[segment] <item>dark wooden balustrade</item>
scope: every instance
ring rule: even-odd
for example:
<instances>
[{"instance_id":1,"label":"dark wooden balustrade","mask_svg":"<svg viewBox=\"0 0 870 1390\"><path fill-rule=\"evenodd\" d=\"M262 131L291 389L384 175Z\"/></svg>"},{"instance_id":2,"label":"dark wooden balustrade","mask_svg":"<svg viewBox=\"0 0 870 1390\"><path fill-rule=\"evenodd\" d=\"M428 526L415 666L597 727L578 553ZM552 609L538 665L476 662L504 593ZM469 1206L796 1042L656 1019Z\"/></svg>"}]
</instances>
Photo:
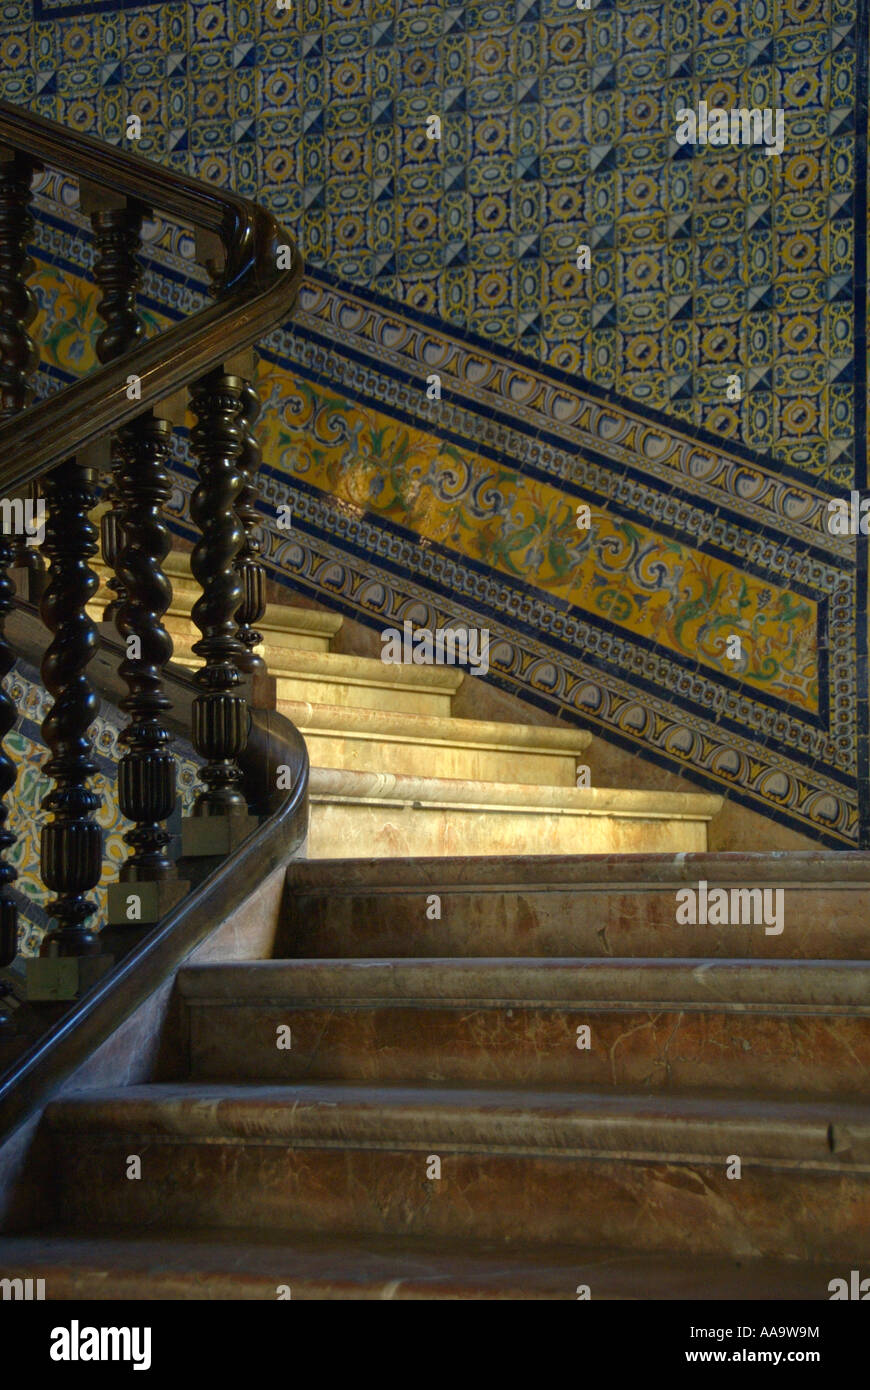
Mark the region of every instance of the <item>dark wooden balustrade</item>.
<instances>
[{"instance_id":1,"label":"dark wooden balustrade","mask_svg":"<svg viewBox=\"0 0 870 1390\"><path fill-rule=\"evenodd\" d=\"M131 350L144 336L144 325L137 310L136 299L141 280L141 268L138 257L141 246L141 227L146 209L119 196L107 195L92 185L83 182L80 189L81 210L90 214L96 250L93 276L102 293L97 309L105 324L96 341L96 355L101 363L109 362ZM112 475L103 496L109 504L100 521L102 556L113 573L107 584L114 597L103 613L104 621L113 621L124 598L123 586L117 573L121 536L122 515L119 505L119 472L122 464L117 435L112 440Z\"/></svg>"},{"instance_id":2,"label":"dark wooden balustrade","mask_svg":"<svg viewBox=\"0 0 870 1390\"><path fill-rule=\"evenodd\" d=\"M163 622L172 594L163 567L172 539L163 511L170 492L170 443L179 390L189 389L196 421L191 440L198 478L191 510L200 535L192 556L192 572L202 591L192 613L201 635L193 649L204 663L192 678L197 693L187 711L189 736L204 762L194 818L200 827L230 823L247 831L260 807L251 805L249 733L253 689L267 690L255 626L265 608L265 578L257 535L257 477L261 455L253 432L259 411L251 348L290 314L303 269L289 238L265 210L0 102L0 497L14 498L41 487L47 507L43 550L50 563L40 609L47 634L41 669L52 703L43 726L51 788L45 798L41 873L53 922L33 971L34 998L63 996L52 963L100 958L102 940L94 895L104 866L90 731L98 701L87 671L102 638L86 610L98 584L90 563L97 550L97 530L89 517L101 492L109 504L100 522L103 557L112 571L112 600L103 620L114 620L123 647L117 673L127 689L119 704L126 717L115 795L129 826L119 885L160 886L159 912L143 915L143 925L184 909L167 826L176 800L175 721L166 679L173 646ZM82 210L91 217L96 253L93 272L103 326L95 342L100 369L36 404L32 399L38 350L27 331L33 320L31 179L41 167L61 169L79 178ZM153 210L195 228L199 257L210 271L214 303L166 332L147 338L138 309L142 221ZM17 773L13 758L0 749L0 968L15 956L17 932L9 850L16 839L8 798ZM42 557L18 537L0 536L0 677L16 659L2 627L16 602L9 566L38 571ZM0 691L0 741L16 718L11 701ZM77 975L78 992L99 978L92 970ZM212 855L219 852L220 837L195 851ZM130 377L138 378L139 394L126 390Z\"/></svg>"},{"instance_id":3,"label":"dark wooden balustrade","mask_svg":"<svg viewBox=\"0 0 870 1390\"><path fill-rule=\"evenodd\" d=\"M237 636L245 649L236 662L240 669L252 674L265 673L265 663L255 650L264 638L253 626L263 618L266 610L266 575L257 534L258 525L257 500L257 477L261 463L261 452L254 430L260 410L259 396L252 381L246 381L242 393L242 415L243 443L239 462L244 478L243 487L235 508L244 528L245 538L237 562L243 589L243 601L236 614L239 627Z\"/></svg>"},{"instance_id":4,"label":"dark wooden balustrade","mask_svg":"<svg viewBox=\"0 0 870 1390\"><path fill-rule=\"evenodd\" d=\"M0 421L17 415L29 402L33 393L33 376L38 360L38 350L27 330L36 313L35 299L26 282L33 268L28 249L34 226L29 206L30 185L36 167L27 154L8 147L0 147ZM0 686L0 968L10 965L17 954L18 916L11 889L18 876L8 857L17 838L9 822L8 797L16 781L16 766L2 744L17 718L14 703ZM8 574L15 561L25 570L38 570L41 563L37 552L21 537L2 534L0 538L0 681L14 666L15 656L5 636L5 622L14 602L15 588Z\"/></svg>"}]
</instances>

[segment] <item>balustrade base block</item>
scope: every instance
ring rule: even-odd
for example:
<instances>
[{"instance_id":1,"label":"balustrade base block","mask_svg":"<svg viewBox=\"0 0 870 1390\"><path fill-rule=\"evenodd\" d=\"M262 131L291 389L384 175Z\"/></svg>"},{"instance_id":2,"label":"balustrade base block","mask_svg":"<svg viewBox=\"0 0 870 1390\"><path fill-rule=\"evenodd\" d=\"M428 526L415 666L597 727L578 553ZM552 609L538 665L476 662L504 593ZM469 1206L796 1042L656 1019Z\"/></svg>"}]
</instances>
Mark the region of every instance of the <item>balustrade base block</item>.
<instances>
[{"instance_id":1,"label":"balustrade base block","mask_svg":"<svg viewBox=\"0 0 870 1390\"><path fill-rule=\"evenodd\" d=\"M47 1002L76 999L85 993L105 974L114 966L114 956L102 955L75 957L40 957L28 958L25 962L25 976L26 998L28 1002Z\"/></svg>"},{"instance_id":2,"label":"balustrade base block","mask_svg":"<svg viewBox=\"0 0 870 1390\"><path fill-rule=\"evenodd\" d=\"M182 818L181 829L182 858L195 858L227 855L237 848L240 843L260 825L260 818L244 813L227 815L203 816L190 815Z\"/></svg>"},{"instance_id":3,"label":"balustrade base block","mask_svg":"<svg viewBox=\"0 0 870 1390\"><path fill-rule=\"evenodd\" d=\"M188 882L173 878L151 881L116 882L108 886L107 903L107 925L133 928L142 924L153 924L159 922L178 901L188 893L190 886ZM138 898L138 904L130 904L130 898ZM130 916L131 909L139 915Z\"/></svg>"}]
</instances>

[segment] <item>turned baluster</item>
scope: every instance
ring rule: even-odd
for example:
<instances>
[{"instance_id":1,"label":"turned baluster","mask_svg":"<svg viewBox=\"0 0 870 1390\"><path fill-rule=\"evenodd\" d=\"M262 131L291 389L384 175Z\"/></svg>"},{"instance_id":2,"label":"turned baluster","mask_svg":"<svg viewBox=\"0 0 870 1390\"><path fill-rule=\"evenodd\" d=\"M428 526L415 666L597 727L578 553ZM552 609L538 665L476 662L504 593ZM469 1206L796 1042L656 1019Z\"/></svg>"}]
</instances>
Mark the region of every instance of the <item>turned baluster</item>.
<instances>
[{"instance_id":1,"label":"turned baluster","mask_svg":"<svg viewBox=\"0 0 870 1390\"><path fill-rule=\"evenodd\" d=\"M100 363L106 363L130 351L144 335L144 326L136 307L142 275L138 254L141 248L141 227L146 208L83 180L80 185L80 208L90 216L96 251L93 273L95 282L103 294L96 308L105 325L96 342L96 353ZM102 622L115 622L125 596L118 570L118 559L122 543L123 514L120 504L119 477L122 462L117 442L112 440L112 475L103 495L108 505L100 520L100 538L103 561L113 574L106 584L114 596L103 611Z\"/></svg>"},{"instance_id":2,"label":"turned baluster","mask_svg":"<svg viewBox=\"0 0 870 1390\"><path fill-rule=\"evenodd\" d=\"M171 547L171 535L161 511L171 492L171 480L167 468L172 432L171 420L157 418L149 412L119 430L117 487L123 523L117 565L123 595L117 613L117 626L128 652L119 669L130 691L119 706L131 719L119 738L126 751L118 767L119 805L124 816L136 824L123 836L131 854L121 869L119 897L125 896L127 883L156 884L175 878L175 868L165 852L171 837L164 824L174 809L176 796L176 765L170 746L173 741L163 716L172 705L163 688L162 671L172 656L173 642L162 622L173 592L161 565ZM135 921L152 921L161 916L159 900L145 906L139 893ZM126 920L129 914L115 910L110 897L110 918Z\"/></svg>"},{"instance_id":3,"label":"turned baluster","mask_svg":"<svg viewBox=\"0 0 870 1390\"><path fill-rule=\"evenodd\" d=\"M16 769L13 761L3 747L3 741L15 722L17 711L14 703L0 684L0 969L10 965L16 957L18 932L17 907L12 895L12 885L17 878L17 872L6 857L17 838L7 824L8 809L6 799L16 780ZM3 634L4 620L14 604L15 588L7 572L14 554L10 538L0 535L0 682L14 666L14 654Z\"/></svg>"},{"instance_id":4,"label":"turned baluster","mask_svg":"<svg viewBox=\"0 0 870 1390\"><path fill-rule=\"evenodd\" d=\"M98 770L88 732L98 710L98 702L84 672L97 650L97 629L85 610L97 587L97 577L87 562L97 551L96 530L87 516L97 501L97 472L72 458L52 470L45 480L47 514L44 549L51 563L41 606L42 619L53 636L42 661L43 682L54 701L41 727L50 756L44 768L55 784L41 804L52 816L41 832L41 863L43 883L56 895L46 906L57 925L44 937L41 956L85 956L100 953L99 939L87 921L96 910L96 902L89 896L100 880L103 836L95 817L101 800L88 784Z\"/></svg>"},{"instance_id":5,"label":"turned baluster","mask_svg":"<svg viewBox=\"0 0 870 1390\"><path fill-rule=\"evenodd\" d=\"M202 591L190 615L202 635L192 648L206 663L193 677L202 692L193 703L193 743L198 753L208 761L199 776L206 788L196 798L194 817L242 816L248 810L240 786L242 775L236 761L247 744L247 700L237 665L245 650L236 635L236 617L243 594L236 562L245 537L235 509L245 481L240 464L244 441L243 417L245 380L218 369L199 381L192 390L192 408L198 420L190 436L199 481L191 501L191 515L201 534L191 556L191 570Z\"/></svg>"},{"instance_id":6,"label":"turned baluster","mask_svg":"<svg viewBox=\"0 0 870 1390\"><path fill-rule=\"evenodd\" d=\"M265 674L265 662L253 649L264 639L252 626L264 616L266 609L265 583L266 577L257 534L259 519L256 507L257 493L257 477L261 463L261 451L254 432L254 426L260 410L259 396L252 382L246 379L242 392L242 417L243 443L239 464L245 481L235 509L244 529L245 539L236 564L243 586L243 601L235 616L239 625L238 637L244 649L239 661L239 669L252 675Z\"/></svg>"},{"instance_id":7,"label":"turned baluster","mask_svg":"<svg viewBox=\"0 0 870 1390\"><path fill-rule=\"evenodd\" d=\"M34 229L30 208L30 185L36 166L27 156L0 146L0 421L23 410L33 397L33 374L38 363L38 351L27 330L36 313L36 302L25 281L34 268L27 249ZM16 780L15 765L3 748L3 741L17 718L14 703L0 684L0 968L11 964L17 953L17 908L11 891L18 874L6 857L17 837L7 826L8 809L6 799ZM27 545L24 533L14 540L10 534L0 534L0 682L14 665L14 655L4 635L5 619L12 607L16 589L8 573L13 564L24 570L28 581L25 591L27 598L33 597L44 565L38 550Z\"/></svg>"},{"instance_id":8,"label":"turned baluster","mask_svg":"<svg viewBox=\"0 0 870 1390\"><path fill-rule=\"evenodd\" d=\"M16 414L29 405L34 393L34 375L39 359L38 349L27 331L37 312L36 298L26 285L35 267L28 250L33 234L34 225L31 209L31 183L33 175L41 166L24 154L3 146L0 150L0 421ZM17 533L11 565L22 572L20 578L23 595L32 602L38 597L43 585L44 563L38 549L28 544L23 528ZM39 499L38 484L32 483L27 490L31 519L36 515Z\"/></svg>"}]
</instances>

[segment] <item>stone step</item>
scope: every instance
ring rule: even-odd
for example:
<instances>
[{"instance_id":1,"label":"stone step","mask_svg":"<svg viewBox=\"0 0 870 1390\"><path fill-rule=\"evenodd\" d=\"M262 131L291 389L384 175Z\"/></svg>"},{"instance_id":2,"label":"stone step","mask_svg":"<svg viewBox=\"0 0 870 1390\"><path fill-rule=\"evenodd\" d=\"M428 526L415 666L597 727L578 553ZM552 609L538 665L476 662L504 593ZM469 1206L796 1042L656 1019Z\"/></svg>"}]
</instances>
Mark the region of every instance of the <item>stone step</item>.
<instances>
[{"instance_id":1,"label":"stone step","mask_svg":"<svg viewBox=\"0 0 870 1390\"><path fill-rule=\"evenodd\" d=\"M579 1288L588 1289L590 1299L646 1300L816 1300L829 1298L829 1282L841 1276L840 1264L639 1255L563 1246L505 1247L504 1242L453 1241L399 1237L337 1238L319 1234L269 1237L268 1233L192 1230L130 1238L130 1232L110 1230L91 1235L47 1232L38 1236L0 1238L0 1278L45 1279L45 1300L273 1300L289 1295L292 1300L393 1300L577 1300Z\"/></svg>"},{"instance_id":2,"label":"stone step","mask_svg":"<svg viewBox=\"0 0 870 1390\"><path fill-rule=\"evenodd\" d=\"M313 767L490 782L506 782L575 788L577 764L591 741L591 734L581 729L555 728L424 714L406 714L378 709L344 708L336 705L282 700L278 707L304 735Z\"/></svg>"},{"instance_id":3,"label":"stone step","mask_svg":"<svg viewBox=\"0 0 870 1390\"><path fill-rule=\"evenodd\" d=\"M814 851L773 854L602 854L476 855L469 845L471 857L391 858L297 861L289 866L284 909L274 954L287 957L664 957L836 959L870 959L870 852ZM702 882L727 889L782 888L782 932L754 920L757 899L743 924L717 925L676 921L678 891ZM587 834L583 822L577 840Z\"/></svg>"},{"instance_id":4,"label":"stone step","mask_svg":"<svg viewBox=\"0 0 870 1390\"><path fill-rule=\"evenodd\" d=\"M78 1093L53 1102L44 1113L45 1161L56 1175L44 1221L172 1230L185 1227L244 1228L365 1235L424 1235L549 1243L561 1242L639 1252L830 1260L864 1259L870 1238L870 1107L848 1103L580 1091L308 1083L282 1086L186 1083ZM131 1154L142 1158L142 1180L127 1179Z\"/></svg>"},{"instance_id":5,"label":"stone step","mask_svg":"<svg viewBox=\"0 0 870 1390\"><path fill-rule=\"evenodd\" d=\"M266 639L254 648L270 664L272 652L288 649L304 651L329 652L331 639L342 619L335 620L336 626L326 624L322 620L330 616L306 609L270 605L264 617L254 626ZM201 635L189 614L190 608L186 605L184 613L171 612L166 615L164 625L173 638L174 644L188 649Z\"/></svg>"},{"instance_id":6,"label":"stone step","mask_svg":"<svg viewBox=\"0 0 870 1390\"><path fill-rule=\"evenodd\" d=\"M276 677L279 709L287 702L311 702L343 707L443 716L450 716L452 697L462 682L463 672L455 668L430 666L390 665L374 659L345 654L274 647L267 643L265 649L269 672ZM191 650L196 639L179 636L175 642L174 661L193 668L202 662Z\"/></svg>"},{"instance_id":7,"label":"stone step","mask_svg":"<svg viewBox=\"0 0 870 1390\"><path fill-rule=\"evenodd\" d=\"M623 853L635 850L682 852L706 849L708 823L721 807L722 798L711 794L544 786L488 782L312 767L308 791L311 810L308 858L391 856L509 856L547 851L570 855L601 852Z\"/></svg>"},{"instance_id":8,"label":"stone step","mask_svg":"<svg viewBox=\"0 0 870 1390\"><path fill-rule=\"evenodd\" d=\"M845 962L509 959L439 959L261 961L184 967L176 980L186 1010L189 1074L196 1079L303 1081L336 1079L373 1082L453 1082L536 1086L571 1085L678 1091L711 1088L862 1098L870 1080L870 963ZM589 1027L588 1046L579 1047L578 1028Z\"/></svg>"},{"instance_id":9,"label":"stone step","mask_svg":"<svg viewBox=\"0 0 870 1390\"><path fill-rule=\"evenodd\" d=\"M343 620L340 616L311 609L269 603L263 618L254 626L265 636L267 648L288 648L329 652L331 642L341 628ZM190 617L191 608L202 592L191 572L189 554L182 552L173 552L164 561L164 571L172 584L173 598L163 624L176 640L191 643L199 638L199 631ZM99 622L104 605L113 597L106 585L112 573L99 557L90 563L100 580L100 589L88 609L92 617ZM263 645L256 650L263 652Z\"/></svg>"}]
</instances>

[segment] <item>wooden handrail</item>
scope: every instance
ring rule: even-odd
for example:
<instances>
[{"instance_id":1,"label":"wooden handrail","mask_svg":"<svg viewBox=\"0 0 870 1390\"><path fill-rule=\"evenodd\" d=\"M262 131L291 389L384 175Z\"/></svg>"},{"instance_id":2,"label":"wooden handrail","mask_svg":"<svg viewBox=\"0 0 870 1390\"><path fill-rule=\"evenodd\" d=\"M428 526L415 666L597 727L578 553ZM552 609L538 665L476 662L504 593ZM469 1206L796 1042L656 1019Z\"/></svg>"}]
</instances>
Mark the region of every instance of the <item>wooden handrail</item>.
<instances>
[{"instance_id":1,"label":"wooden handrail","mask_svg":"<svg viewBox=\"0 0 870 1390\"><path fill-rule=\"evenodd\" d=\"M304 269L293 239L268 212L236 194L215 190L195 180L0 101L0 145L6 145L40 162L67 171L151 208L171 214L219 236L225 252L224 266L212 276L220 300L128 353L0 425L0 492L15 492L54 465L94 444L175 392L257 342L285 321L294 303ZM140 395L131 401L126 390L129 376L139 377ZM290 268L278 268L280 247L290 248Z\"/></svg>"}]
</instances>

